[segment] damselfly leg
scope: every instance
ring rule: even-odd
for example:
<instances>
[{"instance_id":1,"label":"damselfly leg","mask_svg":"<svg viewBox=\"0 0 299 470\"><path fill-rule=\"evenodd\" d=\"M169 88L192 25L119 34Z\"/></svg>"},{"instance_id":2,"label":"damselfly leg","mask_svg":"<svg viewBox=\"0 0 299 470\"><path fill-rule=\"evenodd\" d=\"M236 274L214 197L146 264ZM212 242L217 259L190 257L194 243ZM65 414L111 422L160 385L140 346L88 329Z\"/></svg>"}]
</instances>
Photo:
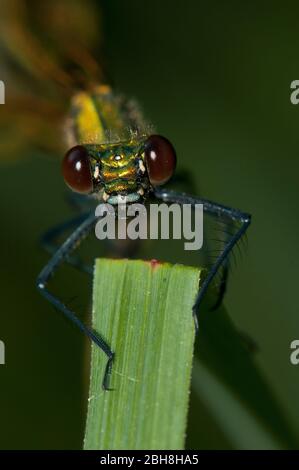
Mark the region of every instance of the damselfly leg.
<instances>
[{"instance_id":1,"label":"damselfly leg","mask_svg":"<svg viewBox=\"0 0 299 470\"><path fill-rule=\"evenodd\" d=\"M37 279L37 288L48 301L61 312L99 347L106 355L108 359L106 366L102 384L104 390L109 390L109 377L111 370L114 354L109 346L101 336L83 323L77 316L75 312L70 309L60 300L48 290L47 286L50 279L53 275L58 267L64 262L81 243L86 237L95 225L96 219L95 214L90 214L83 219L81 215L81 222L75 230L67 239L55 253L48 263L41 272Z\"/></svg>"},{"instance_id":2,"label":"damselfly leg","mask_svg":"<svg viewBox=\"0 0 299 470\"><path fill-rule=\"evenodd\" d=\"M49 254L54 255L60 246L57 240L66 232L82 223L87 218L88 214L84 213L76 216L69 220L50 228L47 232L43 234L40 241L41 245ZM79 258L72 256L68 256L63 260L67 263L80 270L81 271L85 272L91 276L93 272L93 267L82 262Z\"/></svg>"},{"instance_id":3,"label":"damselfly leg","mask_svg":"<svg viewBox=\"0 0 299 470\"><path fill-rule=\"evenodd\" d=\"M209 270L207 275L199 289L193 308L193 313L196 329L198 328L198 310L204 296L208 288L218 271L226 262L230 253L249 227L251 220L251 216L238 210L210 201L201 198L190 196L186 194L178 193L163 188L161 189L155 189L155 196L163 201L163 202L183 204L191 204L192 207L196 204L203 204L203 211L217 217L224 217L239 224L239 226L235 232L227 241L224 247ZM220 304L224 295L227 278L227 266L224 266L225 282L220 290L220 298L217 299L216 305Z\"/></svg>"}]
</instances>

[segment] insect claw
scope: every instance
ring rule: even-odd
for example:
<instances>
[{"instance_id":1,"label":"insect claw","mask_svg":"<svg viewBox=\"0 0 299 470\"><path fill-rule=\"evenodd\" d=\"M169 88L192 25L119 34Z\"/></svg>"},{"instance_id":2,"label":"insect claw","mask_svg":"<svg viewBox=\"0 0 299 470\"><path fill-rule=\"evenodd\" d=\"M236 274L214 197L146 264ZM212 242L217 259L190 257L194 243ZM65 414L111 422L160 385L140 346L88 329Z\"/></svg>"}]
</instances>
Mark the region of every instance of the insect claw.
<instances>
[{"instance_id":1,"label":"insect claw","mask_svg":"<svg viewBox=\"0 0 299 470\"><path fill-rule=\"evenodd\" d=\"M115 389L109 387L109 380L111 373L112 366L115 354L112 351L107 361L103 380L102 385L102 389L105 391L114 391Z\"/></svg>"}]
</instances>

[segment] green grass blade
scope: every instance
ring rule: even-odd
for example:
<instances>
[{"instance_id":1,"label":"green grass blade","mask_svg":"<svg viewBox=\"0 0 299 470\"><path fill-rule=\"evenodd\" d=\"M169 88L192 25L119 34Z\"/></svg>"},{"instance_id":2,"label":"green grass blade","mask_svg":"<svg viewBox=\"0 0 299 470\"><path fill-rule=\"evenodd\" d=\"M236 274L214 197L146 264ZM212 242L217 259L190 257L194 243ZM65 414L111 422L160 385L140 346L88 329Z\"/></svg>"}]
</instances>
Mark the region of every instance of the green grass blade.
<instances>
[{"instance_id":1,"label":"green grass blade","mask_svg":"<svg viewBox=\"0 0 299 470\"><path fill-rule=\"evenodd\" d=\"M84 449L180 449L184 448L194 338L194 327L191 311L199 282L200 270L180 265L156 264L140 261L98 259L96 263L93 300L93 327L107 340L116 354L110 385L115 391L103 392L101 386L106 360L104 354L96 347L92 346L92 358L89 402Z\"/></svg>"}]
</instances>

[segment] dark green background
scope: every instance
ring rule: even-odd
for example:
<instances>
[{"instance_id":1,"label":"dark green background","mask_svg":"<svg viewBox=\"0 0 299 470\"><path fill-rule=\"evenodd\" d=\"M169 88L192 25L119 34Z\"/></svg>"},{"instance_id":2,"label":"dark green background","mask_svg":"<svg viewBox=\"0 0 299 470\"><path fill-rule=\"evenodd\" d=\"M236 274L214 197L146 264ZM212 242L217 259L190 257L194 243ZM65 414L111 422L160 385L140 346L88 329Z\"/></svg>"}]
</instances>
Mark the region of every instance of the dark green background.
<instances>
[{"instance_id":1,"label":"dark green background","mask_svg":"<svg viewBox=\"0 0 299 470\"><path fill-rule=\"evenodd\" d=\"M206 197L250 212L254 217L249 233L249 248L234 271L225 303L236 325L256 339L260 347L257 361L291 425L299 436L299 367L289 364L290 342L299 337L298 284L298 192L299 170L298 150L299 108L290 103L290 82L299 78L299 57L298 10L296 3L252 2L153 1L117 0L113 2L102 2L105 46L108 67L118 89L139 100L146 115L156 126L158 131L171 139L177 150L180 168L192 170L198 190ZM26 160L0 167L1 252L0 275L1 294L0 335L6 346L6 366L0 366L0 448L80 448L83 436L88 370L84 362L87 357L86 343L83 337L66 323L35 291L35 278L47 258L37 246L38 236L51 225L63 220L70 212L63 198L65 192L58 161L32 155ZM87 288L79 286L87 279L78 276L73 282L67 270L57 277L56 288L71 298L74 290L88 292ZM198 423L198 433L211 433L210 447L213 441L213 428L202 429L203 424ZM76 308L84 308L84 304L77 298L73 301Z\"/></svg>"}]
</instances>

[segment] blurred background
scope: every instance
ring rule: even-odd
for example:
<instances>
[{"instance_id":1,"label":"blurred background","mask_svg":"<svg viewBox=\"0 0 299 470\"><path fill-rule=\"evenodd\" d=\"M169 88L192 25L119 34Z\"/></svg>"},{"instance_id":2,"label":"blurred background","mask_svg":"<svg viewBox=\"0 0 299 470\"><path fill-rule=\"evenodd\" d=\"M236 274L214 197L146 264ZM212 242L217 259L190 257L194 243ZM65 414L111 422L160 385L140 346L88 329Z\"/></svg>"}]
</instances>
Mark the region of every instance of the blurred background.
<instances>
[{"instance_id":1,"label":"blurred background","mask_svg":"<svg viewBox=\"0 0 299 470\"><path fill-rule=\"evenodd\" d=\"M145 114L161 134L170 138L177 150L179 168L189 169L193 174L197 191L205 197L250 212L254 218L248 233L249 246L231 277L225 305L234 324L255 339L259 346L255 360L299 443L299 367L290 364L290 341L299 338L299 320L297 286L299 272L297 246L299 223L297 215L299 162L298 151L299 106L290 103L290 83L299 78L298 54L299 41L296 3L248 2L156 1L116 0L97 2L101 18L99 30L104 39L104 54L107 68L116 88L139 101ZM1 256L0 271L1 299L0 338L6 345L6 365L0 367L0 449L78 449L82 447L88 382L88 346L82 335L62 319L35 290L35 278L49 257L38 246L39 236L48 228L72 215L65 199L65 186L61 176L59 159L46 156L41 152L24 149L14 160L6 158L0 144L0 207L2 218L0 237ZM199 421L193 432L198 435L198 445L207 448L235 448L235 444L220 434L208 418ZM90 286L85 276L71 277L71 269L57 275L56 292L68 292L71 300L74 290L88 300ZM73 300L75 308L82 309L86 305L81 298ZM7 71L1 66L0 79L4 79Z\"/></svg>"}]
</instances>

